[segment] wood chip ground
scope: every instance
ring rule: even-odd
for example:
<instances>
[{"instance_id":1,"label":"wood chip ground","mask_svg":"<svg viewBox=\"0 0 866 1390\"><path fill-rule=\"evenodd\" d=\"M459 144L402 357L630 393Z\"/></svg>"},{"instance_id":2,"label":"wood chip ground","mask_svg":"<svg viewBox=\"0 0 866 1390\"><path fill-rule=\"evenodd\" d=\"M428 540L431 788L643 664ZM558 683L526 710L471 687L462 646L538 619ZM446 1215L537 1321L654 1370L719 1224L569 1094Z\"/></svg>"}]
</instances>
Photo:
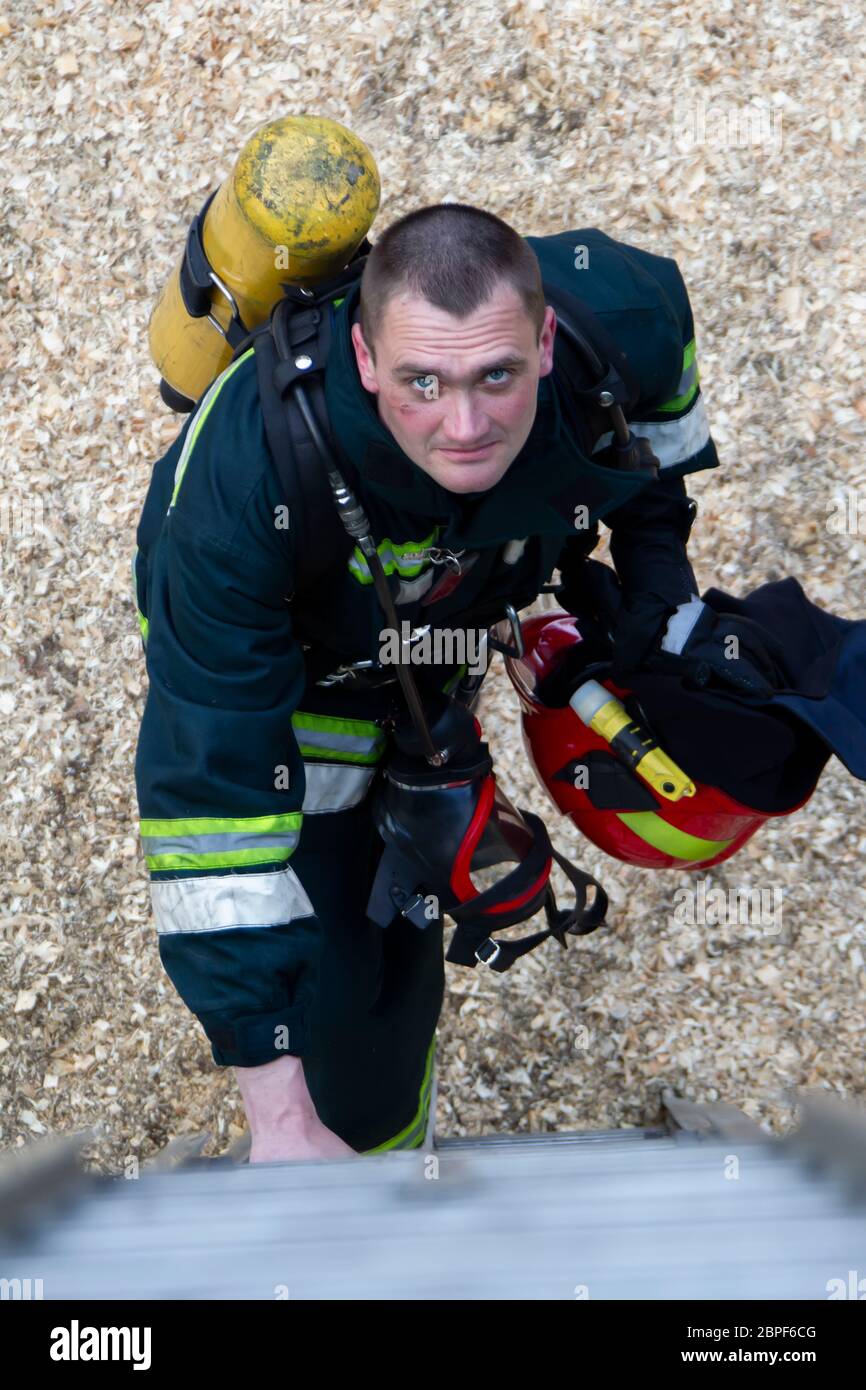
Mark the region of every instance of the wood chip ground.
<instances>
[{"instance_id":1,"label":"wood chip ground","mask_svg":"<svg viewBox=\"0 0 866 1390\"><path fill-rule=\"evenodd\" d=\"M134 531L152 465L179 429L160 401L145 334L153 300L176 261L191 217L255 128L281 113L324 113L354 128L376 153L385 195L374 233L411 208L451 198L493 209L527 235L591 226L679 261L694 307L702 381L722 467L689 480L700 509L690 550L700 583L742 592L792 573L816 602L848 618L863 617L866 550L863 25L859 7L846 3L684 4L510 0L459 6L388 3L39 3L0 4L0 156L5 188L0 224L0 426L3 502L0 655L0 795L2 799L0 1146L101 1122L94 1160L112 1170L188 1131L212 1130L217 1153L242 1131L244 1114L231 1072L214 1068L204 1037L161 971L136 827L133 757L145 682L129 580ZM673 919L674 895L691 877L638 870L605 857L553 816L555 835L608 886L611 924L564 954L551 944L502 977L450 967L440 1046L439 1128L446 1133L645 1125L657 1120L664 1086L694 1100L728 1099L778 1133L791 1126L791 1087L862 1095L866 790L833 759L805 811L770 825L707 886L783 890L783 928L773 936L753 925L686 926ZM505 785L521 804L548 813L520 747L516 707L499 670L482 711Z\"/></svg>"}]
</instances>

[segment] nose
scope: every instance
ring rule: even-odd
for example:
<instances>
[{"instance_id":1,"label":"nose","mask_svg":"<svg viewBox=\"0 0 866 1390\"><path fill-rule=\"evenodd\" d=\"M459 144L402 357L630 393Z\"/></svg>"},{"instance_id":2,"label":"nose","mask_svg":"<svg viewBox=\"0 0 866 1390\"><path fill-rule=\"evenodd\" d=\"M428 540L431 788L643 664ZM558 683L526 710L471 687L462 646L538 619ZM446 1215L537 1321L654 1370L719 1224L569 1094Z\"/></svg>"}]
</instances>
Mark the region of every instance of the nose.
<instances>
[{"instance_id":1,"label":"nose","mask_svg":"<svg viewBox=\"0 0 866 1390\"><path fill-rule=\"evenodd\" d=\"M449 445L459 448L476 445L484 441L488 424L487 417L474 401L472 391L454 391L449 393L448 406L442 424L443 434Z\"/></svg>"}]
</instances>

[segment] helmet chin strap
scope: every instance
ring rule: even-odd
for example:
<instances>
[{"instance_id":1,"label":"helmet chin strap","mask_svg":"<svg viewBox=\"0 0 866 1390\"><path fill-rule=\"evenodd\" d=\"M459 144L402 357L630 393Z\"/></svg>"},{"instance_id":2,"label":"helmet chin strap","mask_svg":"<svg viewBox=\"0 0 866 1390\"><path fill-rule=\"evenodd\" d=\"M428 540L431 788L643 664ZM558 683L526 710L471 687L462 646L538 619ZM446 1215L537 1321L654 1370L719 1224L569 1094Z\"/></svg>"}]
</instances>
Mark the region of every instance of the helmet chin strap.
<instances>
[{"instance_id":1,"label":"helmet chin strap","mask_svg":"<svg viewBox=\"0 0 866 1390\"><path fill-rule=\"evenodd\" d=\"M531 857L499 882L494 889L480 895L463 908L447 909L457 925L446 956L450 963L472 966L478 961L499 973L509 970L515 961L552 937L566 950L568 935L586 935L603 925L609 903L605 890L593 876L578 868L552 847L546 828L541 820L524 809L521 814L533 833L535 841ZM490 909L490 897L494 894L499 898L513 896L518 890L517 879L523 880L531 872L536 855L545 855L547 870L542 904L548 925L545 930L514 940L492 940L491 931L507 925L507 921L498 922ZM574 888L574 901L571 907L559 908L549 874L550 860L555 860ZM592 902L587 905L587 891L590 887L595 890ZM528 910L520 920L531 914Z\"/></svg>"}]
</instances>

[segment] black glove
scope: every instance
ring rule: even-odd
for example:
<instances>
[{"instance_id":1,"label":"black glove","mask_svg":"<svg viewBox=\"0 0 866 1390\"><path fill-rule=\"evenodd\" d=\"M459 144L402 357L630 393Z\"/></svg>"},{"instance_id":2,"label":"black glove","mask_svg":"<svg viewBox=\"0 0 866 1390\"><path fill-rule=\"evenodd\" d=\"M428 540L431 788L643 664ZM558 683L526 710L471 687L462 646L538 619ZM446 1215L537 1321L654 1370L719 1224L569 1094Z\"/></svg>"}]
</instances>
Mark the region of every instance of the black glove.
<instances>
[{"instance_id":1,"label":"black glove","mask_svg":"<svg viewBox=\"0 0 866 1390\"><path fill-rule=\"evenodd\" d=\"M768 630L747 617L713 610L696 595L688 605L681 605L669 620L659 642L645 657L644 665L646 670L683 675L700 687L716 685L749 693L765 695L791 684L785 664L783 648Z\"/></svg>"},{"instance_id":2,"label":"black glove","mask_svg":"<svg viewBox=\"0 0 866 1390\"><path fill-rule=\"evenodd\" d=\"M671 608L652 594L635 596L630 602L621 604L613 629L613 653L612 676L618 685L628 685L628 674L641 668L650 652L659 641Z\"/></svg>"},{"instance_id":3,"label":"black glove","mask_svg":"<svg viewBox=\"0 0 866 1390\"><path fill-rule=\"evenodd\" d=\"M614 680L623 685L626 673L641 668L649 652L660 638L669 616L698 589L695 576L688 558L687 546L697 506L686 494L683 478L659 477L626 503L609 513L605 520L611 528L610 550L621 586L622 603L614 627Z\"/></svg>"}]
</instances>

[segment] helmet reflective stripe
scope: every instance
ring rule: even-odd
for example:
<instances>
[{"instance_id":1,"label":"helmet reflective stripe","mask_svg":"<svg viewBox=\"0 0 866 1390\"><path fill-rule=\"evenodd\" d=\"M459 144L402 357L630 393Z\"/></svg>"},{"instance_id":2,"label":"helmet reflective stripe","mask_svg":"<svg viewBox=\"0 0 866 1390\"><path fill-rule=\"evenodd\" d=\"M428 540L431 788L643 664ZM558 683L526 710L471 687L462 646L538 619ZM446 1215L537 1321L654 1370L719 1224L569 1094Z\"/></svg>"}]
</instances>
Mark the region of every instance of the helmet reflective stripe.
<instances>
[{"instance_id":1,"label":"helmet reflective stripe","mask_svg":"<svg viewBox=\"0 0 866 1390\"><path fill-rule=\"evenodd\" d=\"M695 765L687 763L694 782L694 796L663 804L655 798L638 773L621 765L602 737L582 723L572 704L546 703L547 691L551 700L561 701L563 694L588 682L570 656L581 641L582 616L553 611L523 620L524 655L519 661L509 658L505 667L521 701L523 730L532 765L554 803L591 842L618 860L648 868L678 868L691 871L729 859L758 831L772 813L760 811L697 777ZM677 735L682 706L674 702L668 710L665 692L645 692L647 730L663 744ZM670 646L677 646L678 623L686 626L691 605L683 604L669 625ZM714 738L714 712L711 701L706 712L706 739ZM613 685L623 701L634 691ZM677 748L687 758L690 743L677 741ZM700 695L694 701L696 728L700 709ZM585 768L587 780L576 777L578 768ZM589 660L594 662L597 648L590 646ZM561 684L544 684L554 676ZM695 597L694 610L703 602Z\"/></svg>"},{"instance_id":2,"label":"helmet reflective stripe","mask_svg":"<svg viewBox=\"0 0 866 1390\"><path fill-rule=\"evenodd\" d=\"M386 574L398 573L401 577L410 578L417 576L430 561L422 552L436 540L440 529L438 524L425 539L395 543L386 537L376 548ZM372 584L373 580L366 560L359 547L355 548L348 562L348 567L353 576L363 585Z\"/></svg>"},{"instance_id":3,"label":"helmet reflective stripe","mask_svg":"<svg viewBox=\"0 0 866 1390\"><path fill-rule=\"evenodd\" d=\"M347 766L318 762L305 762L306 789L302 808L304 815L332 813L348 809L363 800L373 779L374 769L361 766Z\"/></svg>"},{"instance_id":4,"label":"helmet reflective stripe","mask_svg":"<svg viewBox=\"0 0 866 1390\"><path fill-rule=\"evenodd\" d=\"M143 820L139 823L148 867L153 871L224 868L239 865L286 861L297 846L302 822L302 812L293 812L282 815L247 818L207 818Z\"/></svg>"},{"instance_id":5,"label":"helmet reflective stripe","mask_svg":"<svg viewBox=\"0 0 866 1390\"><path fill-rule=\"evenodd\" d=\"M151 897L158 934L166 934L280 926L297 919L315 915L313 905L293 870L288 867L278 871L198 877L151 882Z\"/></svg>"},{"instance_id":6,"label":"helmet reflective stripe","mask_svg":"<svg viewBox=\"0 0 866 1390\"><path fill-rule=\"evenodd\" d=\"M205 394L195 413L190 420L187 435L176 468L173 492L169 506L169 512L175 504L190 456L202 427L222 387L240 366L244 362L254 353L254 348L250 348L220 374Z\"/></svg>"},{"instance_id":7,"label":"helmet reflective stripe","mask_svg":"<svg viewBox=\"0 0 866 1390\"><path fill-rule=\"evenodd\" d=\"M367 1155L394 1149L411 1148L421 1146L426 1132L431 1095L431 1090L436 1041L435 1032L428 1050L424 1076L420 1092L418 1110L410 1123L394 1137L369 1150L363 1151Z\"/></svg>"},{"instance_id":8,"label":"helmet reflective stripe","mask_svg":"<svg viewBox=\"0 0 866 1390\"><path fill-rule=\"evenodd\" d=\"M628 421L634 434L649 441L662 469L684 462L698 453L710 441L710 428L702 396L697 395L691 409L679 419L660 422ZM593 455L613 442L613 432L607 432L599 438L593 449Z\"/></svg>"},{"instance_id":9,"label":"helmet reflective stripe","mask_svg":"<svg viewBox=\"0 0 866 1390\"><path fill-rule=\"evenodd\" d=\"M675 398L656 408L660 412L676 413L685 410L697 392L699 380L699 371L696 359L696 346L694 337L684 350L683 369Z\"/></svg>"},{"instance_id":10,"label":"helmet reflective stripe","mask_svg":"<svg viewBox=\"0 0 866 1390\"><path fill-rule=\"evenodd\" d=\"M721 853L732 843L731 839L717 841L698 837L675 827L654 812L638 812L618 813L618 818L644 842L661 851L684 861L703 860Z\"/></svg>"},{"instance_id":11,"label":"helmet reflective stripe","mask_svg":"<svg viewBox=\"0 0 866 1390\"><path fill-rule=\"evenodd\" d=\"M304 758L310 757L356 763L375 764L381 759L385 746L385 734L373 721L345 719L297 711L292 715L292 723L299 749Z\"/></svg>"}]
</instances>

